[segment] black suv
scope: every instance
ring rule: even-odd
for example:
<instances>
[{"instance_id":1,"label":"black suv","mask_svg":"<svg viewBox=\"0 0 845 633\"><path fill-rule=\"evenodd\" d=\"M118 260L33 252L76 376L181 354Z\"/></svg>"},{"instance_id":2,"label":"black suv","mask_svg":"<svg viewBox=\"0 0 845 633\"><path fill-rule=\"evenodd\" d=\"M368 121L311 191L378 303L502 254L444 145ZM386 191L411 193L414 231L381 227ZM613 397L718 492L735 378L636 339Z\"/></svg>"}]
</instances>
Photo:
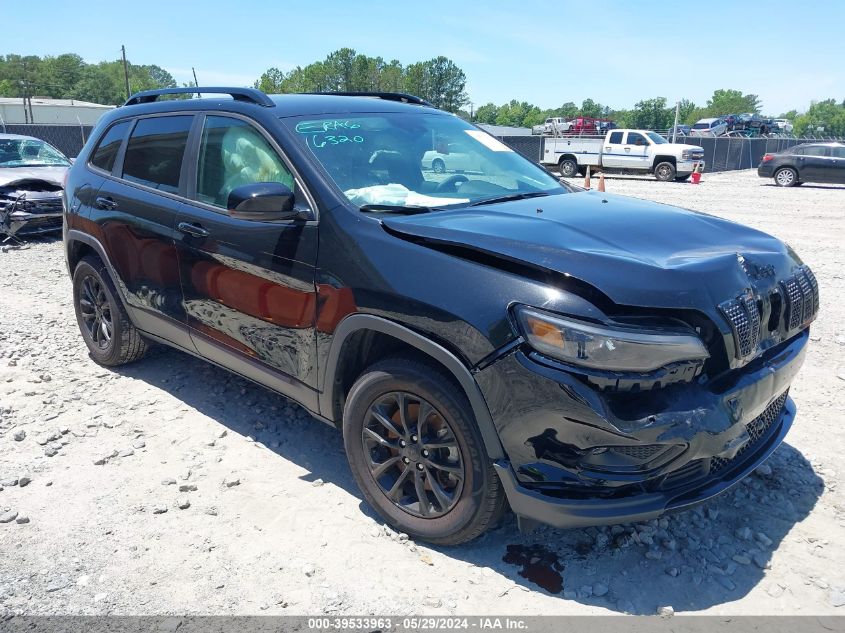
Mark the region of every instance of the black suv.
<instances>
[{"instance_id":1,"label":"black suv","mask_svg":"<svg viewBox=\"0 0 845 633\"><path fill-rule=\"evenodd\" d=\"M401 94L268 96L252 89L201 88L227 97L159 101L160 95L196 92L195 88L142 92L103 117L70 171L66 189L64 238L79 328L94 360L109 367L139 359L152 342L171 344L296 400L317 418L341 428L351 469L366 500L396 529L436 543L460 543L481 534L510 506L524 529L538 522L570 527L648 519L701 502L737 483L775 450L792 424L796 408L786 393L802 362L819 301L815 276L785 244L763 233L712 216L567 186L484 131L417 98ZM434 171L432 158L451 155L460 171Z\"/></svg>"}]
</instances>

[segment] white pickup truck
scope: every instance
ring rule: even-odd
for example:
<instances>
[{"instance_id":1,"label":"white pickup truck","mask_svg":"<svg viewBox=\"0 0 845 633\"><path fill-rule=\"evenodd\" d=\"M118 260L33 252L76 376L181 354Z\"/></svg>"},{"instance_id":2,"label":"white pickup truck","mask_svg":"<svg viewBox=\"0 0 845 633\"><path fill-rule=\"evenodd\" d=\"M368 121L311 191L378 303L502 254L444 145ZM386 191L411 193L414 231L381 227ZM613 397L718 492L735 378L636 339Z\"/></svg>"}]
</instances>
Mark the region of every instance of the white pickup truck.
<instances>
[{"instance_id":1,"label":"white pickup truck","mask_svg":"<svg viewBox=\"0 0 845 633\"><path fill-rule=\"evenodd\" d=\"M705 165L703 148L693 145L669 143L664 137L652 131L628 129L616 129L608 132L605 137L578 137L544 138L542 164L558 166L562 176L571 177L585 173L587 168L599 168L605 172L614 170L653 173L659 181L686 180L698 165L702 171Z\"/></svg>"}]
</instances>

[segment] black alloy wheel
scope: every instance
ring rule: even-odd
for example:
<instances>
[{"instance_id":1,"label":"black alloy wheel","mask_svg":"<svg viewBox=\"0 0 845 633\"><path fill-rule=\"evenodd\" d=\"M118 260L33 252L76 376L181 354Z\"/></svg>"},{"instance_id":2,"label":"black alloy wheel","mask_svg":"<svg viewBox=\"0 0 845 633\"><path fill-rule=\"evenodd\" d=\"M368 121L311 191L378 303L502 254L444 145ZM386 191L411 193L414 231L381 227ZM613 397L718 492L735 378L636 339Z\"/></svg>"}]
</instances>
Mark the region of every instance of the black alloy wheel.
<instances>
[{"instance_id":1,"label":"black alloy wheel","mask_svg":"<svg viewBox=\"0 0 845 633\"><path fill-rule=\"evenodd\" d=\"M113 325L111 309L105 289L99 278L93 275L86 275L82 280L82 290L79 302L80 313L82 321L92 342L101 350L106 350L111 344L114 329Z\"/></svg>"},{"instance_id":2,"label":"black alloy wheel","mask_svg":"<svg viewBox=\"0 0 845 633\"><path fill-rule=\"evenodd\" d=\"M455 505L460 497L466 475L463 461L454 431L446 420L428 401L411 393L397 391L388 393L372 404L363 427L361 438L365 455L369 456L370 474L384 495L398 507L412 515L425 518L436 518L448 513Z\"/></svg>"}]
</instances>

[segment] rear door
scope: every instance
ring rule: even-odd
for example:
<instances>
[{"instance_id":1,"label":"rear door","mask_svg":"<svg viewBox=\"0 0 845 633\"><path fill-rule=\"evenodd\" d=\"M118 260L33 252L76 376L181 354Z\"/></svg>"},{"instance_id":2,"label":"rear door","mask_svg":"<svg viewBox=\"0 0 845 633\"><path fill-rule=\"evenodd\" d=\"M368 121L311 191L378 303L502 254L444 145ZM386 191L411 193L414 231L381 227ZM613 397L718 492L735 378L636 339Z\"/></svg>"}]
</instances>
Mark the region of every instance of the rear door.
<instances>
[{"instance_id":1,"label":"rear door","mask_svg":"<svg viewBox=\"0 0 845 633\"><path fill-rule=\"evenodd\" d=\"M185 193L184 158L188 137L194 118L193 114L143 116L135 120L126 143L119 151L110 177L105 178L96 195L91 214L96 229L95 234L104 246L118 277L116 281L132 313L133 320L143 330L155 332L180 346L193 349L187 331L174 238L176 220Z\"/></svg>"},{"instance_id":2,"label":"rear door","mask_svg":"<svg viewBox=\"0 0 845 633\"><path fill-rule=\"evenodd\" d=\"M316 385L315 337L317 228L316 207L274 140L254 122L235 114L207 113L198 119L188 186L189 203L182 208L176 227L178 256L188 323L195 346L203 356L282 392L307 405L310 397L307 385ZM296 205L309 210L312 220L255 221L231 218L227 212L228 194L236 187L257 182L281 182L296 192Z\"/></svg>"},{"instance_id":3,"label":"rear door","mask_svg":"<svg viewBox=\"0 0 845 633\"><path fill-rule=\"evenodd\" d=\"M626 156L624 150L625 146L623 142L625 133L622 131L613 131L608 136L604 145L601 162L604 167L617 168L624 166ZM630 152L630 148L627 150Z\"/></svg>"}]
</instances>

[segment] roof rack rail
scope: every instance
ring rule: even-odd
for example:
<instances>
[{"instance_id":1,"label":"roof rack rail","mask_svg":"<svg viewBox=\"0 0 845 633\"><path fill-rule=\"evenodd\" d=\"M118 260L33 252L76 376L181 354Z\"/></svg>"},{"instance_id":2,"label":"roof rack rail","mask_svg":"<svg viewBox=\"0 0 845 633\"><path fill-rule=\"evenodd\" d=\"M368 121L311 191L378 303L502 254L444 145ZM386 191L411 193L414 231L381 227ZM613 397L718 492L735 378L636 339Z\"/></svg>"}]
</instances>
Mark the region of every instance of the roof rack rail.
<instances>
[{"instance_id":1,"label":"roof rack rail","mask_svg":"<svg viewBox=\"0 0 845 633\"><path fill-rule=\"evenodd\" d=\"M124 104L124 106L155 102L160 96L176 94L198 94L202 93L225 94L229 95L236 101L248 102L267 107L272 107L276 105L264 92L253 88L221 87L195 87L171 88L157 89L144 91L133 94Z\"/></svg>"},{"instance_id":2,"label":"roof rack rail","mask_svg":"<svg viewBox=\"0 0 845 633\"><path fill-rule=\"evenodd\" d=\"M331 92L316 92L307 94L322 95L347 96L353 96L377 98L385 100L407 103L431 107L436 107L428 101L417 96L404 93L390 92L360 92L335 91Z\"/></svg>"}]
</instances>

